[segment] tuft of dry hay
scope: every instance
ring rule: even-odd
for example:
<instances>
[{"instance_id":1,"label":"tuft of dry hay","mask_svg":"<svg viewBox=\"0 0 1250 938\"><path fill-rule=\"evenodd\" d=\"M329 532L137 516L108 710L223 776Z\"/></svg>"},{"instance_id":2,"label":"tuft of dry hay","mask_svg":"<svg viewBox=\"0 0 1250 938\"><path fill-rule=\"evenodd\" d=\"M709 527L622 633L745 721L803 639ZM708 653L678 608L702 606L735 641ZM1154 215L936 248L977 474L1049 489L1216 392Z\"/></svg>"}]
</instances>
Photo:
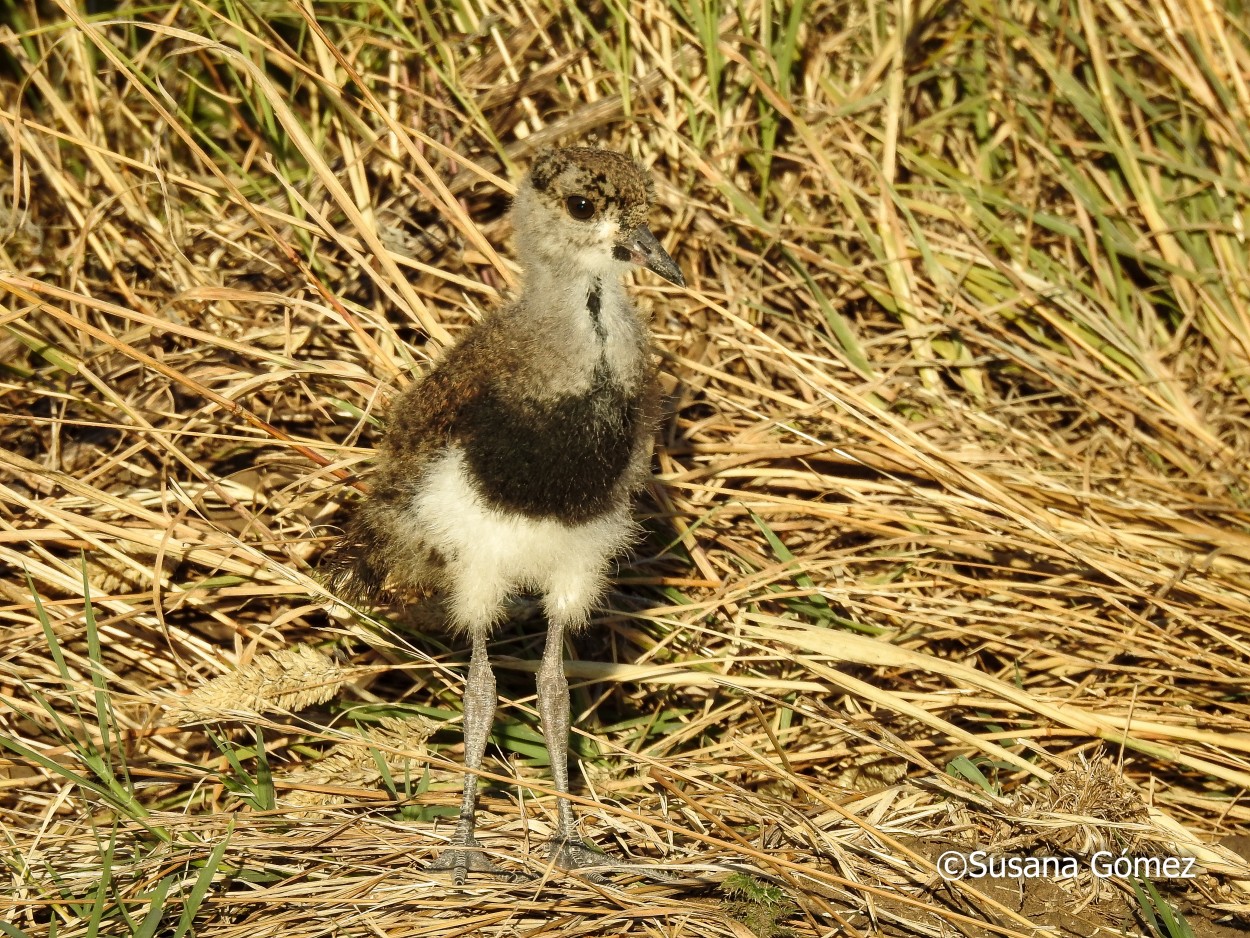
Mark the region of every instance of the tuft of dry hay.
<instances>
[{"instance_id":1,"label":"tuft of dry hay","mask_svg":"<svg viewBox=\"0 0 1250 938\"><path fill-rule=\"evenodd\" d=\"M1035 832L1013 841L1001 841L995 845L1000 850L1043 844L1053 855L1070 854L1089 856L1104 850L1136 857L1143 850L1142 833L1149 831L1149 809L1144 799L1124 779L1118 767L1107 758L1091 764L1083 759L1075 765L1053 776L1045 789L1021 789L1016 799L1013 827L1025 827L1036 824Z\"/></svg>"},{"instance_id":2,"label":"tuft of dry hay","mask_svg":"<svg viewBox=\"0 0 1250 938\"><path fill-rule=\"evenodd\" d=\"M402 779L415 773L415 769L427 756L426 742L439 725L427 718L401 719L383 717L376 726L362 727L359 735L336 744L318 760L279 777L276 781L292 787L280 796L281 803L296 809L347 803L348 797L340 792L345 788L367 789L379 787L384 768L394 778Z\"/></svg>"},{"instance_id":3,"label":"tuft of dry hay","mask_svg":"<svg viewBox=\"0 0 1250 938\"><path fill-rule=\"evenodd\" d=\"M0 914L12 935L395 935L886 935L1185 934L1214 935L1250 920L1250 699L1250 251L1250 44L1237 6L1175 0L840 3L432 4L66 3L17 0L0 23L0 825L7 846ZM537 148L553 141L626 149L658 177L656 229L692 284L683 291L639 277L670 392L651 486L638 508L646 535L621 565L610 600L569 657L584 832L606 850L684 874L592 884L545 869L530 847L549 833L554 800L532 696L542 619L524 598L492 644L503 702L485 770L481 840L496 861L535 880L474 883L454 894L422 865L446 840L459 795L458 720L465 654L420 604L333 614L315 567L363 484L390 400L520 281L508 247L508 181ZM1080 860L1073 878L944 878L937 861L946 850ZM1198 858L1195 879L1096 879L1088 860L1100 849Z\"/></svg>"}]
</instances>

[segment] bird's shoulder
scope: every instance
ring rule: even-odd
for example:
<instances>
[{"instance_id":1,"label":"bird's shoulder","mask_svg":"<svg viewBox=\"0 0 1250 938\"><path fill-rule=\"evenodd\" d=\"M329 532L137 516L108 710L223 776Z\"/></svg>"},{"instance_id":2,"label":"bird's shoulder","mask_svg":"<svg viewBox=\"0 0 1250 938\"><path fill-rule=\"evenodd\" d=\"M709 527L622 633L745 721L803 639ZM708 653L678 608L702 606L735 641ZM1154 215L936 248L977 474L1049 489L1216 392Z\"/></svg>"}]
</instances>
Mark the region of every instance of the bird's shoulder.
<instances>
[{"instance_id":1,"label":"bird's shoulder","mask_svg":"<svg viewBox=\"0 0 1250 938\"><path fill-rule=\"evenodd\" d=\"M383 443L391 459L416 457L446 441L455 431L465 412L503 376L514 373L519 363L519 351L509 342L498 316L492 316L473 326L435 365L426 375L409 386L392 404Z\"/></svg>"}]
</instances>

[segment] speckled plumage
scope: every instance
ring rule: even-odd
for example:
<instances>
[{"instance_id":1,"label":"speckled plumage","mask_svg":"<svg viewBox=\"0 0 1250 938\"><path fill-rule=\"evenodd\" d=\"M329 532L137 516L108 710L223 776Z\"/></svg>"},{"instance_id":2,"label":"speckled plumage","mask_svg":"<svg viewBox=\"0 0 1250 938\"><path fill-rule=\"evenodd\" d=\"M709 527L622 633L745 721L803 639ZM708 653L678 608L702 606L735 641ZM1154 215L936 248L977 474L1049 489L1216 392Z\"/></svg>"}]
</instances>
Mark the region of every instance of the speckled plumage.
<instances>
[{"instance_id":1,"label":"speckled plumage","mask_svg":"<svg viewBox=\"0 0 1250 938\"><path fill-rule=\"evenodd\" d=\"M513 210L517 252L527 274L518 300L481 321L421 380L394 401L370 496L358 509L338 553L330 584L339 596L357 601L374 599L385 586L442 588L447 591L450 625L468 634L473 644L465 707L466 765L479 769L496 701L484 641L512 591L539 592L549 619L548 640L538 678L539 707L558 791L567 792L568 701L560 653L564 631L581 628L604 590L609 561L633 536L629 497L647 479L658 398L649 332L619 283L630 265L641 265L680 285L681 274L644 224L655 195L648 175L623 154L581 147L542 151L518 189ZM454 844L436 864L462 881L469 870L494 871L473 839L475 777L469 774ZM566 866L583 865L589 853L576 840L570 803L561 797L554 854Z\"/></svg>"}]
</instances>

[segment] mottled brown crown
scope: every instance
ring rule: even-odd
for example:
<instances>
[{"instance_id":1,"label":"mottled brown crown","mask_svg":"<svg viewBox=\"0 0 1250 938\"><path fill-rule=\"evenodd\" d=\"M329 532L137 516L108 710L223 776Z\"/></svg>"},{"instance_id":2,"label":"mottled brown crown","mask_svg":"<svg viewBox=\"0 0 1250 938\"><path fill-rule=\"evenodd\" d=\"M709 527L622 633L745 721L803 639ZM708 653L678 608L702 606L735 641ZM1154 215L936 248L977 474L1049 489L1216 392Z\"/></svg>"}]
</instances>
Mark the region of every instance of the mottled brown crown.
<instances>
[{"instance_id":1,"label":"mottled brown crown","mask_svg":"<svg viewBox=\"0 0 1250 938\"><path fill-rule=\"evenodd\" d=\"M583 147L544 149L536 157L530 171L530 179L534 189L555 205L570 196L579 195L591 200L600 212L617 216L622 231L630 231L645 223L655 197L653 183L649 174L626 155L612 151Z\"/></svg>"}]
</instances>

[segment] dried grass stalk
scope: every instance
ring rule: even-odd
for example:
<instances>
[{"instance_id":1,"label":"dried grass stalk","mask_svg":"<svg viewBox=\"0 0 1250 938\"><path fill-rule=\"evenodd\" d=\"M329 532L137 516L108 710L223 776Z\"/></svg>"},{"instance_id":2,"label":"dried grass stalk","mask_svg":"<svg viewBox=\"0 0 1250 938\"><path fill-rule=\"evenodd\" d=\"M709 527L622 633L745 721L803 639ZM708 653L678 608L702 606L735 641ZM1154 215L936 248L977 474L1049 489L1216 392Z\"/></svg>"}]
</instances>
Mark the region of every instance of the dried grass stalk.
<instances>
[{"instance_id":1,"label":"dried grass stalk","mask_svg":"<svg viewBox=\"0 0 1250 938\"><path fill-rule=\"evenodd\" d=\"M380 759L393 779L404 780L414 775L414 766L422 762L426 749L426 740L443 724L424 717L417 716L405 719L384 716L376 725L361 726L357 737L339 742L320 760L274 778L284 787L279 802L292 807L328 806L348 802L348 797L334 791L318 790L327 787L368 789L377 787L381 778Z\"/></svg>"}]
</instances>

